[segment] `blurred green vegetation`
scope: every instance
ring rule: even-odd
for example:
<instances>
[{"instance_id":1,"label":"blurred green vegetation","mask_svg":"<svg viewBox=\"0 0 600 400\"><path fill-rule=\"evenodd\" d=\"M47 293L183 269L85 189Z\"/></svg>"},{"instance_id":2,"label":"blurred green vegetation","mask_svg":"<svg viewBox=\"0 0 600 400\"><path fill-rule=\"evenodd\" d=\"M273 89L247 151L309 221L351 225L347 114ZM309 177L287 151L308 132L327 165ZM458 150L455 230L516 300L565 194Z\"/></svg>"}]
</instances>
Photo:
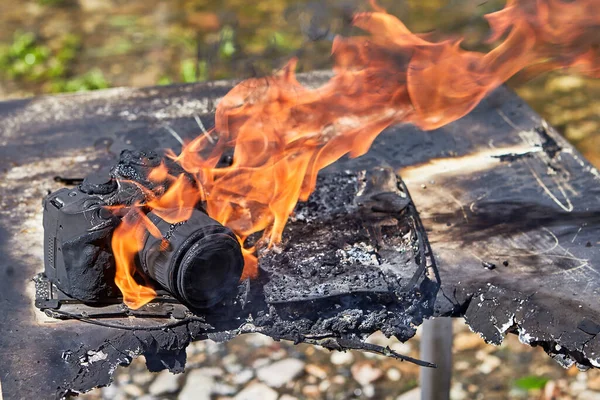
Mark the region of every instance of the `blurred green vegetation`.
<instances>
[{"instance_id":1,"label":"blurred green vegetation","mask_svg":"<svg viewBox=\"0 0 600 400\"><path fill-rule=\"evenodd\" d=\"M549 378L538 376L526 376L516 380L514 383L515 387L526 391L543 389L546 384L549 380Z\"/></svg>"},{"instance_id":2,"label":"blurred green vegetation","mask_svg":"<svg viewBox=\"0 0 600 400\"><path fill-rule=\"evenodd\" d=\"M0 74L7 78L17 82L40 84L43 91L52 93L85 91L110 87L100 69L95 68L84 74L72 76L71 67L75 60L81 44L79 36L72 34L68 34L62 37L60 45L56 51L52 51L49 47L39 42L35 34L31 32L15 31L12 43L0 45Z\"/></svg>"}]
</instances>

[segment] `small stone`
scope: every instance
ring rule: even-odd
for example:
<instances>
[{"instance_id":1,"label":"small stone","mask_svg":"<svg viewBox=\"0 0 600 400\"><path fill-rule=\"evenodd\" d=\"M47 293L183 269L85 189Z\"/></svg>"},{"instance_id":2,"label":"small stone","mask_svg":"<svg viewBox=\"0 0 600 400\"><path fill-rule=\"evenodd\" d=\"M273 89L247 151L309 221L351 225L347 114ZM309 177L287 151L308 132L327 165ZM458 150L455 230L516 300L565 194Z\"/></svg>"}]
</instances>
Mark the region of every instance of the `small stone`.
<instances>
[{"instance_id":1,"label":"small stone","mask_svg":"<svg viewBox=\"0 0 600 400\"><path fill-rule=\"evenodd\" d=\"M268 385L268 386L277 388L281 387L298 376L303 372L305 363L297 359L288 358L258 369L257 376L260 380Z\"/></svg>"},{"instance_id":2,"label":"small stone","mask_svg":"<svg viewBox=\"0 0 600 400\"><path fill-rule=\"evenodd\" d=\"M132 381L130 376L128 375L130 374L117 374L116 379L117 383L121 386L121 385L125 385L131 382Z\"/></svg>"},{"instance_id":3,"label":"small stone","mask_svg":"<svg viewBox=\"0 0 600 400\"><path fill-rule=\"evenodd\" d=\"M238 358L236 354L235 354L232 353L227 355L222 358L222 364L226 366L229 365L236 364L238 360Z\"/></svg>"},{"instance_id":4,"label":"small stone","mask_svg":"<svg viewBox=\"0 0 600 400\"><path fill-rule=\"evenodd\" d=\"M389 380L394 382L399 381L402 375L400 371L398 369L394 368L391 368L386 371L386 376Z\"/></svg>"},{"instance_id":5,"label":"small stone","mask_svg":"<svg viewBox=\"0 0 600 400\"><path fill-rule=\"evenodd\" d=\"M454 369L458 371L465 371L471 368L471 366L469 362L464 360L461 360L454 363Z\"/></svg>"},{"instance_id":6,"label":"small stone","mask_svg":"<svg viewBox=\"0 0 600 400\"><path fill-rule=\"evenodd\" d=\"M213 385L212 392L214 394L220 395L224 395L226 396L235 394L237 392L236 388L230 385L224 383L218 382Z\"/></svg>"},{"instance_id":7,"label":"small stone","mask_svg":"<svg viewBox=\"0 0 600 400\"><path fill-rule=\"evenodd\" d=\"M352 363L354 359L352 353L348 352L344 352L334 351L331 355L330 360L332 364L337 365L344 365Z\"/></svg>"},{"instance_id":8,"label":"small stone","mask_svg":"<svg viewBox=\"0 0 600 400\"><path fill-rule=\"evenodd\" d=\"M156 377L152 383L149 387L149 393L156 396L164 394L176 392L179 388L179 380L180 376L173 374L167 370L162 370Z\"/></svg>"},{"instance_id":9,"label":"small stone","mask_svg":"<svg viewBox=\"0 0 600 400\"><path fill-rule=\"evenodd\" d=\"M492 355L487 355L483 360L483 362L478 366L478 370L483 374L488 374L490 373L502 364L501 360L497 357Z\"/></svg>"},{"instance_id":10,"label":"small stone","mask_svg":"<svg viewBox=\"0 0 600 400\"><path fill-rule=\"evenodd\" d=\"M109 386L102 388L102 398L108 400L115 400L122 399L125 397L122 392L120 387L114 383Z\"/></svg>"},{"instance_id":11,"label":"small stone","mask_svg":"<svg viewBox=\"0 0 600 400\"><path fill-rule=\"evenodd\" d=\"M222 369L218 367L205 367L207 368L202 368L198 369L198 371L202 371L203 374L207 376L216 377L222 376L224 373L223 369Z\"/></svg>"},{"instance_id":12,"label":"small stone","mask_svg":"<svg viewBox=\"0 0 600 400\"><path fill-rule=\"evenodd\" d=\"M271 362L270 361L268 358L257 358L252 364L252 368L254 369L258 369L267 365Z\"/></svg>"},{"instance_id":13,"label":"small stone","mask_svg":"<svg viewBox=\"0 0 600 400\"><path fill-rule=\"evenodd\" d=\"M147 385L148 383L152 382L154 378L154 374L148 371L142 371L134 374L133 373L132 379L135 384L142 386Z\"/></svg>"},{"instance_id":14,"label":"small stone","mask_svg":"<svg viewBox=\"0 0 600 400\"><path fill-rule=\"evenodd\" d=\"M395 399L397 400L420 400L421 398L421 391L420 387L416 387L416 388L402 394Z\"/></svg>"},{"instance_id":15,"label":"small stone","mask_svg":"<svg viewBox=\"0 0 600 400\"><path fill-rule=\"evenodd\" d=\"M256 333L251 334L245 335L246 343L255 347L264 347L272 345L274 343L273 339L265 335L260 334Z\"/></svg>"},{"instance_id":16,"label":"small stone","mask_svg":"<svg viewBox=\"0 0 600 400\"><path fill-rule=\"evenodd\" d=\"M365 362L361 362L359 363L355 363L351 368L351 372L353 377L357 382L363 386L367 385L375 381L380 378L383 374L382 370L373 366L371 363Z\"/></svg>"},{"instance_id":17,"label":"small stone","mask_svg":"<svg viewBox=\"0 0 600 400\"><path fill-rule=\"evenodd\" d=\"M278 396L277 392L266 385L261 383L256 382L251 384L246 387L233 398L236 400L277 400Z\"/></svg>"},{"instance_id":18,"label":"small stone","mask_svg":"<svg viewBox=\"0 0 600 400\"><path fill-rule=\"evenodd\" d=\"M127 384L122 387L122 390L128 395L132 397L137 398L141 397L144 393L142 389L136 385L134 384Z\"/></svg>"},{"instance_id":19,"label":"small stone","mask_svg":"<svg viewBox=\"0 0 600 400\"><path fill-rule=\"evenodd\" d=\"M328 380L324 380L320 382L318 386L320 392L324 393L325 392L330 388L331 384Z\"/></svg>"},{"instance_id":20,"label":"small stone","mask_svg":"<svg viewBox=\"0 0 600 400\"><path fill-rule=\"evenodd\" d=\"M370 335L366 340L367 343L369 343L385 347L389 345L390 339L387 338L381 331L377 331Z\"/></svg>"},{"instance_id":21,"label":"small stone","mask_svg":"<svg viewBox=\"0 0 600 400\"><path fill-rule=\"evenodd\" d=\"M476 349L485 345L485 342L477 334L470 332L464 332L456 335L453 340L453 350L458 352L468 350L472 350Z\"/></svg>"},{"instance_id":22,"label":"small stone","mask_svg":"<svg viewBox=\"0 0 600 400\"><path fill-rule=\"evenodd\" d=\"M470 397L468 397L468 393L464 390L463 385L460 383L456 383L452 385L450 392L450 398L454 400L466 400Z\"/></svg>"},{"instance_id":23,"label":"small stone","mask_svg":"<svg viewBox=\"0 0 600 400\"><path fill-rule=\"evenodd\" d=\"M319 366L315 364L309 364L305 366L305 371L309 374L318 378L322 380L323 379L327 378L328 375L326 370Z\"/></svg>"},{"instance_id":24,"label":"small stone","mask_svg":"<svg viewBox=\"0 0 600 400\"><path fill-rule=\"evenodd\" d=\"M214 384L214 379L211 375L206 375L203 369L191 370L187 375L185 384L178 397L178 400L210 400L212 391Z\"/></svg>"},{"instance_id":25,"label":"small stone","mask_svg":"<svg viewBox=\"0 0 600 400\"><path fill-rule=\"evenodd\" d=\"M596 370L590 370L592 371L588 371L589 377L588 375L587 385L588 389L590 389L596 391L600 391L600 371Z\"/></svg>"},{"instance_id":26,"label":"small stone","mask_svg":"<svg viewBox=\"0 0 600 400\"><path fill-rule=\"evenodd\" d=\"M583 392L587 389L587 385L586 382L578 381L573 381L569 386L570 393L576 395L577 395Z\"/></svg>"},{"instance_id":27,"label":"small stone","mask_svg":"<svg viewBox=\"0 0 600 400\"><path fill-rule=\"evenodd\" d=\"M254 377L254 374L252 370L248 369L241 371L234 375L232 380L234 384L238 385L242 385L247 383L249 381Z\"/></svg>"},{"instance_id":28,"label":"small stone","mask_svg":"<svg viewBox=\"0 0 600 400\"><path fill-rule=\"evenodd\" d=\"M585 392L581 392L577 398L577 400L600 400L600 392L590 391L583 391Z\"/></svg>"},{"instance_id":29,"label":"small stone","mask_svg":"<svg viewBox=\"0 0 600 400\"><path fill-rule=\"evenodd\" d=\"M225 349L225 345L223 343L219 343L209 339L210 340L207 340L203 341L204 345L204 350L207 354L212 355L217 354L221 352Z\"/></svg>"},{"instance_id":30,"label":"small stone","mask_svg":"<svg viewBox=\"0 0 600 400\"><path fill-rule=\"evenodd\" d=\"M299 400L295 397L287 394L283 394L283 395L279 397L279 400Z\"/></svg>"},{"instance_id":31,"label":"small stone","mask_svg":"<svg viewBox=\"0 0 600 400\"><path fill-rule=\"evenodd\" d=\"M243 368L241 364L233 363L234 364L230 364L224 365L224 366L226 370L229 374L237 374L242 371Z\"/></svg>"},{"instance_id":32,"label":"small stone","mask_svg":"<svg viewBox=\"0 0 600 400\"><path fill-rule=\"evenodd\" d=\"M304 396L311 398L317 398L321 396L321 393L317 385L306 385L302 388L302 392Z\"/></svg>"},{"instance_id":33,"label":"small stone","mask_svg":"<svg viewBox=\"0 0 600 400\"><path fill-rule=\"evenodd\" d=\"M412 345L408 343L395 342L390 345L391 349L396 352L400 354L407 355L412 351Z\"/></svg>"},{"instance_id":34,"label":"small stone","mask_svg":"<svg viewBox=\"0 0 600 400\"><path fill-rule=\"evenodd\" d=\"M278 349L280 350L272 351L269 355L270 359L273 360L280 360L287 356L287 351L286 351L283 349Z\"/></svg>"},{"instance_id":35,"label":"small stone","mask_svg":"<svg viewBox=\"0 0 600 400\"><path fill-rule=\"evenodd\" d=\"M375 389L374 385L370 384L362 387L362 391L365 397L370 398L374 397L375 393Z\"/></svg>"},{"instance_id":36,"label":"small stone","mask_svg":"<svg viewBox=\"0 0 600 400\"><path fill-rule=\"evenodd\" d=\"M340 375L337 375L332 378L332 382L337 385L343 385L346 383L346 379L344 376Z\"/></svg>"}]
</instances>

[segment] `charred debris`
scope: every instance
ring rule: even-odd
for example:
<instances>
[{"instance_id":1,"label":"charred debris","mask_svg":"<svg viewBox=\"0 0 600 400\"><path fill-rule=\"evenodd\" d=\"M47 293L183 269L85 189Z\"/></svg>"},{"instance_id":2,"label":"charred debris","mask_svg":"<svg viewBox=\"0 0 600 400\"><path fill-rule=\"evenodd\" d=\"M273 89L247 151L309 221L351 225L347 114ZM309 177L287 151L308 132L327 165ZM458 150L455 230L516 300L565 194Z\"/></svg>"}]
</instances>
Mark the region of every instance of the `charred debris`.
<instances>
[{"instance_id":1,"label":"charred debris","mask_svg":"<svg viewBox=\"0 0 600 400\"><path fill-rule=\"evenodd\" d=\"M179 372L185 364L185 347L193 340L211 339L222 342L242 333L257 332L276 339L320 345L332 350L358 349L428 366L433 365L394 352L390 349L366 343L366 338L377 330L403 341L410 339L424 319L432 315L440 281L425 231L405 185L391 168L378 167L363 171L349 171L321 174L316 189L307 202L299 204L285 231L281 245L269 250L259 247L259 278L239 281L239 269L216 277L229 283L235 277L235 285L217 285L230 289L205 307L192 307L180 293L157 283L156 277L148 277L157 289L156 299L134 311L122 303L113 285L114 274L108 262L88 269L99 258L111 258L105 243L111 232L86 240L75 240L72 245L81 247L80 267L94 278L70 282L71 286L83 285L82 289L92 296L81 295L76 289L68 289L51 276L54 271L46 258L46 272L36 276L36 306L53 318L78 321L120 330L124 333L106 341L97 351L109 352L105 362L127 363L136 355L145 354L149 370L169 369ZM95 175L82 181L75 189L90 193L90 184L104 196L111 191L114 179L136 181L134 185L123 185L111 201L125 195L132 199L140 197L139 185L154 190L147 178L148 170L161 158L156 153L124 151L118 164L103 178ZM79 378L94 381L94 386L109 384L110 374L106 376L101 366L80 371ZM65 351L63 358L75 368L81 369L81 361L93 356L86 349ZM129 353L115 350L124 348L138 349Z\"/></svg>"}]
</instances>

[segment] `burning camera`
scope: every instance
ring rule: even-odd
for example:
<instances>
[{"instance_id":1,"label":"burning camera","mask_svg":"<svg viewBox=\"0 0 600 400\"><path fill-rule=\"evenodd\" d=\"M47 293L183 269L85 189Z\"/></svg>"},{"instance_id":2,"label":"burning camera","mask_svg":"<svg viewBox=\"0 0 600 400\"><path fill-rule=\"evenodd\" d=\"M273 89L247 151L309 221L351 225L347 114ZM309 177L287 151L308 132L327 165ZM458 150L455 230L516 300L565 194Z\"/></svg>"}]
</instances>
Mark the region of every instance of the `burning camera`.
<instances>
[{"instance_id":1,"label":"burning camera","mask_svg":"<svg viewBox=\"0 0 600 400\"><path fill-rule=\"evenodd\" d=\"M44 252L45 272L36 278L37 306L41 309L59 309L61 305L77 303L95 307L121 303L121 294L115 284L115 260L111 246L112 233L124 217L113 211L121 206L145 203L147 193L168 189L169 182L156 183L148 179L149 173L163 162L174 177L184 172L179 165L152 152L127 151L122 152L119 162L111 170L88 176L75 189L63 188L48 195L43 201ZM190 309L201 309L214 306L237 288L244 264L240 244L231 230L209 217L199 203L191 212L191 217L184 222L173 224L166 222L149 209L142 211L161 233L162 239L146 233L142 249L137 253L135 279L155 288L159 299L178 300Z\"/></svg>"}]
</instances>

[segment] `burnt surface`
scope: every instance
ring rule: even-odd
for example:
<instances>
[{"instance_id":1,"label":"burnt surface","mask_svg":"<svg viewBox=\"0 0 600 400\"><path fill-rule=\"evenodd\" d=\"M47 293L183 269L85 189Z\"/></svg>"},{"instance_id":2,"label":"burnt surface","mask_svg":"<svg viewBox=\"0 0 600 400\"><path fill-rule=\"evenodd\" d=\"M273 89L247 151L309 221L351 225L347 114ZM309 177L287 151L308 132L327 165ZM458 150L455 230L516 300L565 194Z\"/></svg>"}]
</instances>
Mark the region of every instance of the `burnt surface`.
<instances>
[{"instance_id":1,"label":"burnt surface","mask_svg":"<svg viewBox=\"0 0 600 400\"><path fill-rule=\"evenodd\" d=\"M144 89L117 89L80 95L43 97L22 101L0 103L0 351L0 377L4 398L46 398L108 384L117 364L128 364L134 356L145 353L150 369L181 371L185 362L185 348L190 340L227 340L237 334L257 331L279 338L321 344L331 348L358 347L364 334L379 329L407 340L418 322L429 314L465 317L470 326L492 343L499 343L507 332L517 333L525 344L540 345L563 365L600 366L600 242L600 174L510 91L499 88L466 117L437 131L423 132L411 126L398 126L383 132L366 155L355 160L343 159L323 172L317 193L300 208L284 234L283 252L272 251L261 259L261 279L241 284L236 307L215 308L213 314L169 320L151 318L105 321L105 326L49 319L34 308L34 275L43 269L40 201L46 193L63 185L53 177L79 178L87 172L115 162L121 150L129 148L172 148L177 152L181 146L165 127L175 130L185 141L201 133L193 117L198 114L208 129L213 125L214 102L230 89L231 82ZM374 208L369 201L357 210L358 171L386 164L399 170L420 213L443 283L434 302L425 295L436 291L435 279L410 280L411 272L423 269L412 256L416 249L402 222L403 202L381 190ZM309 283L320 281L325 271L331 286L315 285L319 296L307 289ZM365 274L368 292L355 283L351 274ZM316 86L328 77L315 73L304 80ZM283 282L295 290L285 291L273 282ZM394 311L383 314L384 305Z\"/></svg>"}]
</instances>

